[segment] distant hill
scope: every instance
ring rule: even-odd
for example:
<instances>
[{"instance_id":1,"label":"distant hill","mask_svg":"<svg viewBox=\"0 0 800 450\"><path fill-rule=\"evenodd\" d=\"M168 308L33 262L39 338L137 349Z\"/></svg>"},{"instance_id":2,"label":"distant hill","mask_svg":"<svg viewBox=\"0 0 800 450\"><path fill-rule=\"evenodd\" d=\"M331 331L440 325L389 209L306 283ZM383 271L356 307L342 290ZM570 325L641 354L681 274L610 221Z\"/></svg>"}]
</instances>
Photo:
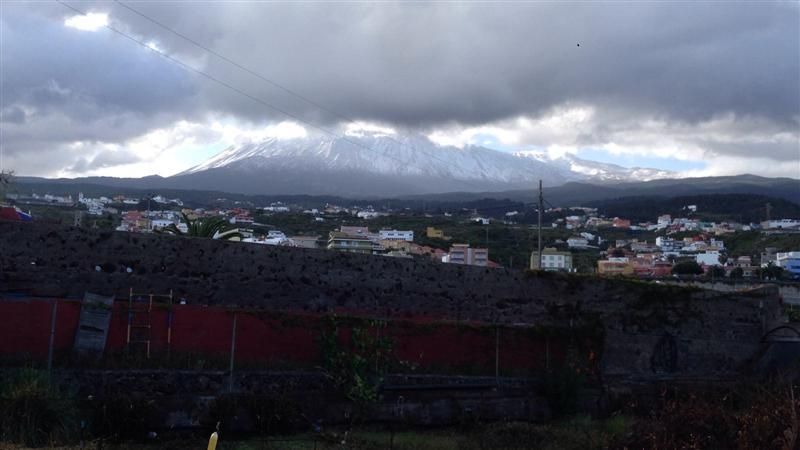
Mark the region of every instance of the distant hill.
<instances>
[{"instance_id":1,"label":"distant hill","mask_svg":"<svg viewBox=\"0 0 800 450\"><path fill-rule=\"evenodd\" d=\"M543 188L545 199L554 206L577 206L596 201L635 196L645 196L669 198L683 196L714 194L753 194L783 199L800 205L800 180L788 178L768 178L749 175L655 180L642 182L614 183L594 183L570 182L559 186ZM421 196L409 196L404 199L423 199L429 202L464 202L488 198L505 199L524 202L535 202L538 197L538 190L533 188L524 190L473 193L459 192Z\"/></svg>"},{"instance_id":2,"label":"distant hill","mask_svg":"<svg viewBox=\"0 0 800 450\"><path fill-rule=\"evenodd\" d=\"M700 219L717 220L733 220L744 223L759 222L766 219L766 204L770 204L771 218L800 218L800 205L781 198L750 194L704 194L698 195L673 197L655 196L637 196L589 202L586 206L597 207L599 211L609 217L617 216L626 218L636 221L653 221L659 214L669 214L675 217L695 217ZM696 205L696 212L687 209L688 205Z\"/></svg>"},{"instance_id":3,"label":"distant hill","mask_svg":"<svg viewBox=\"0 0 800 450\"><path fill-rule=\"evenodd\" d=\"M277 201L310 206L317 206L332 203L342 205L389 205L396 207L451 209L500 207L515 202L529 205L537 201L539 191L534 189L492 192L456 192L426 195L347 198L341 196L289 195L249 195L227 191L183 188L179 189L169 187L162 177L147 177L139 179L121 179L106 177L95 177L76 179L50 179L31 177L18 177L11 192L28 193L32 192L77 195L78 191L91 196L115 194L144 197L149 194L160 194L171 198L178 197L191 203L208 204L222 198L232 202L241 202L262 205ZM605 200L634 197L648 197L662 201L668 198L718 194L745 194L781 199L800 206L800 180L785 178L767 178L750 175L737 176L659 180L630 183L601 183L597 184L572 182L544 189L544 195L548 205L559 206L577 206Z\"/></svg>"}]
</instances>

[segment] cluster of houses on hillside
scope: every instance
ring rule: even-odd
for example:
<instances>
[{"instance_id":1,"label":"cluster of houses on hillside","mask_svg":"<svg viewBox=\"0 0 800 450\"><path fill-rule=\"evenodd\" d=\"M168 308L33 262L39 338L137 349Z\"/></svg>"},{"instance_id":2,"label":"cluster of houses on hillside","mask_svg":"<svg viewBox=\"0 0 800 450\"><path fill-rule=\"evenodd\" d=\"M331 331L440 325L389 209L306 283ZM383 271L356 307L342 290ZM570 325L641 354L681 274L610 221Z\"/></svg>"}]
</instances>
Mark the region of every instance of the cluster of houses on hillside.
<instances>
[{"instance_id":1,"label":"cluster of houses on hillside","mask_svg":"<svg viewBox=\"0 0 800 450\"><path fill-rule=\"evenodd\" d=\"M121 224L115 229L122 231L146 233L160 230L171 225L176 225L180 231L186 232L188 227L182 219L184 214L189 220L194 220L213 217L222 217L233 225L245 227L253 224L254 220L247 209L238 208L228 209L205 209L201 208L195 209L184 208L179 211L168 209L148 210L144 211L134 210L125 211L121 213Z\"/></svg>"},{"instance_id":2,"label":"cluster of houses on hillside","mask_svg":"<svg viewBox=\"0 0 800 450\"><path fill-rule=\"evenodd\" d=\"M383 229L373 233L367 227L353 226L341 226L338 230L332 231L329 236L327 248L331 250L409 258L417 256L428 257L440 262L485 267L499 267L496 263L489 260L488 248L472 248L467 244L452 244L449 251L418 244L414 242L414 232L410 230ZM429 237L445 238L443 231L432 227L428 227L425 234Z\"/></svg>"},{"instance_id":3,"label":"cluster of houses on hillside","mask_svg":"<svg viewBox=\"0 0 800 450\"><path fill-rule=\"evenodd\" d=\"M62 196L47 194L39 194L33 193L28 195L13 193L8 193L4 196L9 200L19 203L30 204L50 204L62 206L70 206L75 204L72 195Z\"/></svg>"},{"instance_id":4,"label":"cluster of houses on hillside","mask_svg":"<svg viewBox=\"0 0 800 450\"><path fill-rule=\"evenodd\" d=\"M342 225L337 230L331 231L326 241L322 241L321 236L287 236L279 230L271 230L266 235L254 233L250 227L254 224L254 220L247 209L234 208L229 210L215 209L184 209L180 211L169 210L133 211L122 212L121 223L116 229L120 231L150 233L175 224L182 232L187 232L187 224L181 219L184 214L190 221L210 217L223 217L235 226L241 237L237 239L247 243L312 248L323 247L330 250L405 258L427 257L440 262L488 267L497 267L498 265L489 260L488 248L473 248L466 244L453 243L448 251L415 243L413 230L380 229L376 232L370 231L368 227ZM426 236L442 239L449 239L442 231L433 227L427 227ZM272 205L267 211L282 212L284 207Z\"/></svg>"},{"instance_id":5,"label":"cluster of houses on hillside","mask_svg":"<svg viewBox=\"0 0 800 450\"><path fill-rule=\"evenodd\" d=\"M705 272L713 267L722 268L726 275L749 277L758 274L760 268L772 265L780 267L793 277L800 277L800 252L777 253L774 249L766 249L757 263L748 255L734 259L726 256L724 241L719 237L729 233L758 229L768 233L777 230L788 232L800 231L800 220L788 219L766 221L758 224L743 225L733 222L715 223L680 217L674 218L669 215L660 215L654 224L650 222L631 225L630 221L617 217L609 219L597 215L594 209L584 208L585 216L569 216L556 222L553 226L563 226L577 233L564 242L556 240L556 244L566 244L566 250L553 247L543 249L541 257L535 250L531 255L530 269L574 271L573 250L599 249L604 240L598 235L580 229L603 227L611 227L620 229L657 231L664 234L649 242L637 239L618 239L604 252L600 252L602 258L597 262L596 273L606 276L632 276L651 278L671 276L674 263L678 261L694 260ZM695 236L678 239L672 236L680 232L695 232ZM696 211L694 204L685 208L690 211Z\"/></svg>"},{"instance_id":6,"label":"cluster of houses on hillside","mask_svg":"<svg viewBox=\"0 0 800 450\"><path fill-rule=\"evenodd\" d=\"M751 256L740 256L736 259L727 257L723 241L703 234L678 240L667 237L658 237L653 244L636 240L618 240L615 246L606 251L606 257L597 262L597 273L606 276L633 276L645 278L654 278L671 276L673 265L682 261L694 261L705 272L710 274L712 269L724 271L724 276L748 278L758 276L760 268L775 266L782 267L790 277L800 277L800 252L777 252L775 248L767 248L756 263Z\"/></svg>"},{"instance_id":7,"label":"cluster of houses on hillside","mask_svg":"<svg viewBox=\"0 0 800 450\"><path fill-rule=\"evenodd\" d=\"M679 240L668 237L658 236L653 243L633 239L617 240L614 246L609 248L606 252L606 258L597 261L597 273L601 275L620 275L644 277L659 277L670 276L672 272L673 262L680 259L693 259L703 268L721 265L721 260L725 247L723 241L707 234L699 234L693 237L689 237Z\"/></svg>"},{"instance_id":8,"label":"cluster of houses on hillside","mask_svg":"<svg viewBox=\"0 0 800 450\"><path fill-rule=\"evenodd\" d=\"M673 217L668 214L660 215L655 222L644 222L633 224L631 220L619 217L607 218L597 213L597 209L591 208L571 208L571 210L582 209L585 215L572 215L558 219L552 223L552 228L563 228L571 230L606 228L612 228L637 231L663 231L667 234L686 232L700 232L716 234L725 234L739 231L762 230L779 230L800 231L800 220L790 219L769 220L758 223L744 224L732 221L721 222L703 221L698 219L683 217ZM685 208L689 211L696 211L696 205L689 205ZM550 211L558 211L561 209L551 209Z\"/></svg>"},{"instance_id":9,"label":"cluster of houses on hillside","mask_svg":"<svg viewBox=\"0 0 800 450\"><path fill-rule=\"evenodd\" d=\"M7 198L21 204L44 205L85 208L87 214L91 216L101 216L105 214L117 215L124 206L136 205L145 200L118 195L111 197L104 196L94 197L85 196L82 192L78 192L77 200L71 195L62 196L49 194L39 194L33 193L28 195L18 194L7 194ZM179 199L169 199L160 195L148 198L155 205L173 205L182 206L183 202Z\"/></svg>"},{"instance_id":10,"label":"cluster of houses on hillside","mask_svg":"<svg viewBox=\"0 0 800 450\"><path fill-rule=\"evenodd\" d=\"M659 237L653 242L641 241L637 239L617 240L614 245L604 252L604 257L597 261L596 273L603 276L627 276L645 278L653 278L668 277L672 275L674 264L681 261L695 261L703 271L708 272L714 267L723 269L725 276L746 278L758 276L759 269L771 266L781 267L791 278L800 278L800 252L777 252L775 248L766 248L756 263L750 256L741 256L735 259L726 257L724 241L705 234L678 240L667 237ZM535 269L565 271L569 272L574 271L573 253L555 248L544 248L540 260L538 252L531 253L530 268Z\"/></svg>"}]
</instances>

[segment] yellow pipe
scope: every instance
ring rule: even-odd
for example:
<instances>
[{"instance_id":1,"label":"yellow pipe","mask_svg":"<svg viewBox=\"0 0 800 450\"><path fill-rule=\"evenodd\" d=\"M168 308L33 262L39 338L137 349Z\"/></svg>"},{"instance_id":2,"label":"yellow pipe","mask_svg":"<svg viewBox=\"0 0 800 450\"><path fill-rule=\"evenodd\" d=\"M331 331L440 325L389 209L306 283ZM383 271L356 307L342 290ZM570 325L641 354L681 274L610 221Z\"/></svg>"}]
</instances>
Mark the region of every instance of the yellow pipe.
<instances>
[{"instance_id":1,"label":"yellow pipe","mask_svg":"<svg viewBox=\"0 0 800 450\"><path fill-rule=\"evenodd\" d=\"M218 434L219 433L215 432L211 434L208 445L207 450L215 450L217 445L218 438Z\"/></svg>"}]
</instances>

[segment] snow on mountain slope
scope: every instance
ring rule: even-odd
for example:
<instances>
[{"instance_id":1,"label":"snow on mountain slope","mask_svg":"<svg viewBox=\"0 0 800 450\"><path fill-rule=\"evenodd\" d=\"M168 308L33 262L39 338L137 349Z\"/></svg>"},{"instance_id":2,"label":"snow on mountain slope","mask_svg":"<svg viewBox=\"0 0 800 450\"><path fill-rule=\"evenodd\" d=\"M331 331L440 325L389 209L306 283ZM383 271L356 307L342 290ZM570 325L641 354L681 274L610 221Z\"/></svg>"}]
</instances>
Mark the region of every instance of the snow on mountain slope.
<instances>
[{"instance_id":1,"label":"snow on mountain slope","mask_svg":"<svg viewBox=\"0 0 800 450\"><path fill-rule=\"evenodd\" d=\"M358 194L395 195L461 191L470 192L493 191L532 188L540 178L546 186L556 186L571 181L639 181L674 176L673 172L638 168L629 169L619 166L583 160L570 155L553 160L531 152L508 153L477 146L454 147L436 144L424 136L413 135L409 136L374 133L362 133L334 138L307 137L292 139L268 139L262 142L231 146L209 160L171 178L174 183L203 186L208 189L237 189L248 192L294 193L354 195Z\"/></svg>"},{"instance_id":2,"label":"snow on mountain slope","mask_svg":"<svg viewBox=\"0 0 800 450\"><path fill-rule=\"evenodd\" d=\"M302 138L287 140L269 139L263 142L232 146L205 162L179 175L193 174L207 170L223 168L252 172L263 170L321 170L331 172L365 172L373 174L400 176L423 176L465 181L480 180L499 184L526 185L541 177L549 186L580 178L570 172L543 162L477 146L454 147L437 145L423 136L390 136L378 134L365 134L341 138Z\"/></svg>"},{"instance_id":3,"label":"snow on mountain slope","mask_svg":"<svg viewBox=\"0 0 800 450\"><path fill-rule=\"evenodd\" d=\"M552 158L547 155L533 151L515 152L516 156L533 159L548 164L554 165L564 170L572 172L577 176L582 176L591 181L609 181L613 182L646 181L657 179L674 178L679 175L675 172L661 169L634 167L628 168L614 164L587 160L569 154L556 158Z\"/></svg>"}]
</instances>

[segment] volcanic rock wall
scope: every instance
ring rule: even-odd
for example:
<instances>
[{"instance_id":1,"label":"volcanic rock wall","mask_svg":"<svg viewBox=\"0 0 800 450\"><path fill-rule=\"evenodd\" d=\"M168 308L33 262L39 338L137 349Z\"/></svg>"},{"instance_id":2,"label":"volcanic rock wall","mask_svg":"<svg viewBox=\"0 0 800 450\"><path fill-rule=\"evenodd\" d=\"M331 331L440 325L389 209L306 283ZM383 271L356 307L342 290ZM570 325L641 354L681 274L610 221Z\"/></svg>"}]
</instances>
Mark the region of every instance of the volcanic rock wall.
<instances>
[{"instance_id":1,"label":"volcanic rock wall","mask_svg":"<svg viewBox=\"0 0 800 450\"><path fill-rule=\"evenodd\" d=\"M172 289L177 299L186 299L189 304L210 304L275 310L322 313L337 311L390 318L419 317L512 324L520 322L561 326L565 331L577 322L598 321L606 328L606 339L603 363L608 375L650 377L732 373L753 355L765 330L780 319L777 293L769 290L748 294L715 292L636 282L551 274L539 274L436 263L429 261L341 253L325 250L289 248L161 235L150 235L0 222L0 292L22 293L28 296L80 297L86 291L126 298L130 287L140 292L164 293Z\"/></svg>"}]
</instances>

